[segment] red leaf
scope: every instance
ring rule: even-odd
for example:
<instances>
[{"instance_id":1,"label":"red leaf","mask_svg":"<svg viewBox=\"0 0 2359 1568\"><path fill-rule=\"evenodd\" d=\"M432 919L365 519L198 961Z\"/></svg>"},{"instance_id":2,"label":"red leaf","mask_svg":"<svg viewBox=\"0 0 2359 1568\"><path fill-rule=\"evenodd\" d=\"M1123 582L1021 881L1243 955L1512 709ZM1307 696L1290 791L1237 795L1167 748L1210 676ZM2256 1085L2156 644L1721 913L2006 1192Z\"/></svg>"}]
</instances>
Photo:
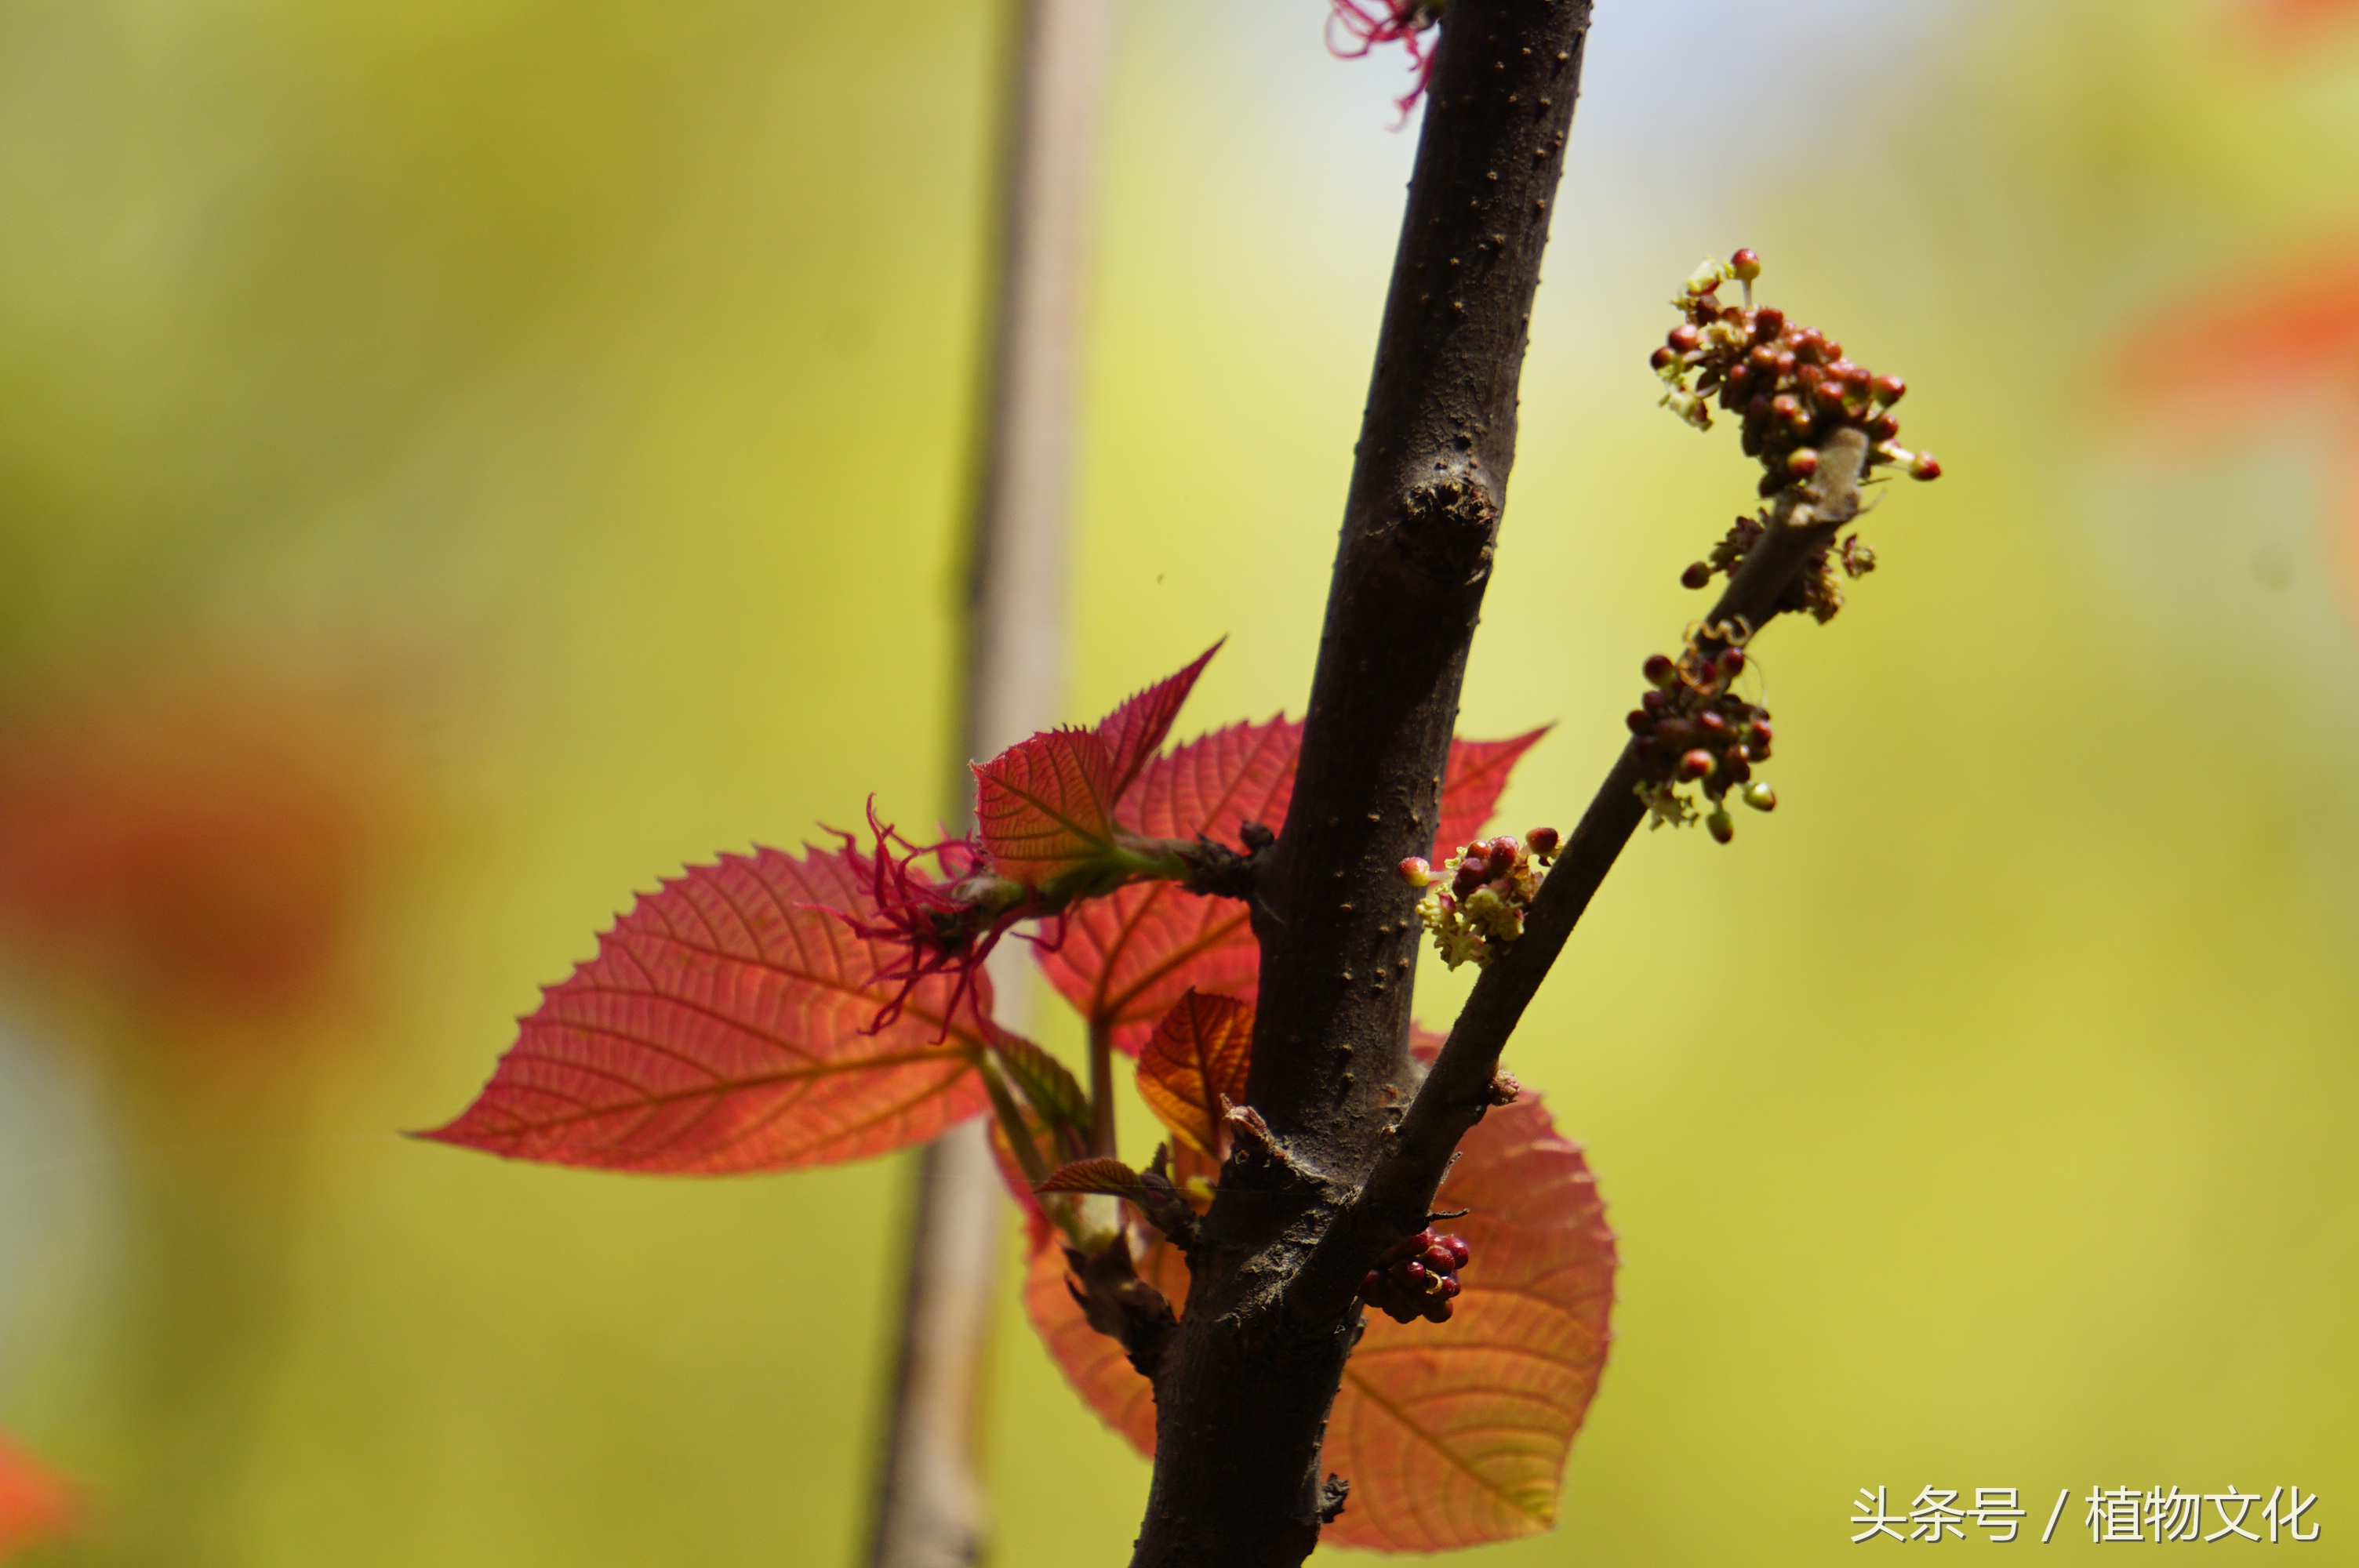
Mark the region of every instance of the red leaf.
<instances>
[{"instance_id":1,"label":"red leaf","mask_svg":"<svg viewBox=\"0 0 2359 1568\"><path fill-rule=\"evenodd\" d=\"M1119 1048L1136 1055L1156 1022L1190 987L1252 999L1259 960L1243 903L1185 892L1168 882L1138 883L1072 909L1060 947L1038 955L1049 979L1085 1017L1110 1028ZM1244 822L1281 823L1291 791L1301 726L1281 718L1213 731L1149 762L1123 802L1128 826L1148 836L1188 838L1198 833L1234 844Z\"/></svg>"},{"instance_id":2,"label":"red leaf","mask_svg":"<svg viewBox=\"0 0 2359 1568\"><path fill-rule=\"evenodd\" d=\"M891 946L854 936L834 912L871 914L864 863L857 854L809 849L800 860L764 849L690 871L645 897L600 940L598 957L546 993L481 1096L458 1119L422 1136L510 1157L615 1170L712 1173L781 1169L864 1157L923 1141L983 1108L985 1097L970 1059L981 1044L973 1014L947 1017L958 979L943 973L917 981L899 1017L873 1034L862 1033L900 986L877 975L903 955ZM977 974L973 1010L988 1015L988 980Z\"/></svg>"},{"instance_id":3,"label":"red leaf","mask_svg":"<svg viewBox=\"0 0 2359 1568\"><path fill-rule=\"evenodd\" d=\"M1173 676L1127 698L1096 726L1095 732L1104 742L1111 759L1114 797L1119 799L1164 741L1180 709L1204 667L1225 642L1224 638Z\"/></svg>"},{"instance_id":4,"label":"red leaf","mask_svg":"<svg viewBox=\"0 0 2359 1568\"><path fill-rule=\"evenodd\" d=\"M1433 851L1445 856L1475 838L1490 822L1515 763L1548 731L1548 725L1518 736L1491 742L1453 739L1445 773Z\"/></svg>"},{"instance_id":5,"label":"red leaf","mask_svg":"<svg viewBox=\"0 0 2359 1568\"><path fill-rule=\"evenodd\" d=\"M1085 1017L1111 1028L1116 1046L1135 1055L1155 1024L1190 987L1252 1000L1256 993L1259 957L1242 903L1184 892L1168 882L1140 883L1073 908L1060 948L1038 956L1051 982ZM1151 837L1189 838L1200 833L1233 845L1246 820L1281 827L1290 798L1302 726L1283 718L1212 731L1149 763L1122 803L1127 825ZM1475 836L1490 816L1514 764L1545 730L1498 741L1453 741L1440 811L1442 830L1462 835L1444 849Z\"/></svg>"},{"instance_id":6,"label":"red leaf","mask_svg":"<svg viewBox=\"0 0 2359 1568\"><path fill-rule=\"evenodd\" d=\"M1113 842L1114 764L1105 741L1093 731L1060 730L1036 734L973 769L978 786L975 812L979 835L995 871L1012 881L1039 885L1077 863L1104 853Z\"/></svg>"},{"instance_id":7,"label":"red leaf","mask_svg":"<svg viewBox=\"0 0 2359 1568\"><path fill-rule=\"evenodd\" d=\"M1222 1156L1223 1099L1243 1104L1253 1024L1253 1007L1232 998L1190 990L1162 1018L1140 1054L1136 1076L1139 1093L1160 1120L1178 1137L1216 1161Z\"/></svg>"},{"instance_id":8,"label":"red leaf","mask_svg":"<svg viewBox=\"0 0 2359 1568\"><path fill-rule=\"evenodd\" d=\"M75 1516L71 1493L65 1482L5 1436L0 1436L0 1557L14 1555L18 1550L69 1534Z\"/></svg>"},{"instance_id":9,"label":"red leaf","mask_svg":"<svg viewBox=\"0 0 2359 1568\"><path fill-rule=\"evenodd\" d=\"M1110 1157L1094 1157L1063 1164L1035 1186L1038 1193L1096 1194L1124 1198L1137 1202L1144 1199L1147 1192L1139 1173L1120 1160Z\"/></svg>"},{"instance_id":10,"label":"red leaf","mask_svg":"<svg viewBox=\"0 0 2359 1568\"><path fill-rule=\"evenodd\" d=\"M1552 1524L1564 1462L1604 1365L1615 1260L1614 1238L1579 1148L1558 1135L1534 1096L1515 1104L1491 1112L1463 1141L1462 1157L1443 1187L1442 1206L1473 1210L1448 1227L1467 1238L1473 1252L1450 1323L1397 1325L1374 1313L1347 1368L1330 1423L1321 1468L1353 1481L1347 1509L1321 1536L1326 1544L1430 1552L1538 1532ZM1154 1450L1154 1410L1149 1385L1130 1368L1116 1342L1091 1330L1063 1288L1063 1260L1053 1248L1034 1256L1026 1288L1026 1309L1054 1358L1093 1410L1147 1454ZM1138 1270L1179 1306L1185 1303L1187 1269L1175 1249L1159 1241L1144 1253Z\"/></svg>"}]
</instances>

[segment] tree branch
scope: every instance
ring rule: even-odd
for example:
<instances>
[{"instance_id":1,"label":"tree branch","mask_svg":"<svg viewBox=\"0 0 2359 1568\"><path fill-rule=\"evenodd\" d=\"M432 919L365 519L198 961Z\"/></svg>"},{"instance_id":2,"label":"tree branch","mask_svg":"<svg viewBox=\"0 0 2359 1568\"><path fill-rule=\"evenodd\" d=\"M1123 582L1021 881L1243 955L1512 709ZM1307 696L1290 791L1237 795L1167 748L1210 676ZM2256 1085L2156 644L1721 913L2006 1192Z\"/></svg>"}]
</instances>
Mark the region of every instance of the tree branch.
<instances>
[{"instance_id":1,"label":"tree branch","mask_svg":"<svg viewBox=\"0 0 2359 1568\"><path fill-rule=\"evenodd\" d=\"M1360 1320L1349 1303L1309 1324L1285 1312L1284 1288L1362 1185L1416 1072L1407 1049L1417 926L1397 865L1432 849L1448 749L1515 451L1517 389L1531 310L1573 112L1591 9L1587 0L1451 0L1446 9L1351 483L1288 816L1252 881L1251 917L1262 957L1247 1097L1257 1137L1240 1136L1190 1255L1190 1293L1154 1376L1158 1428L1155 1476L1133 1568L1294 1568L1343 1503L1343 1487L1319 1471L1324 1429Z\"/></svg>"}]
</instances>

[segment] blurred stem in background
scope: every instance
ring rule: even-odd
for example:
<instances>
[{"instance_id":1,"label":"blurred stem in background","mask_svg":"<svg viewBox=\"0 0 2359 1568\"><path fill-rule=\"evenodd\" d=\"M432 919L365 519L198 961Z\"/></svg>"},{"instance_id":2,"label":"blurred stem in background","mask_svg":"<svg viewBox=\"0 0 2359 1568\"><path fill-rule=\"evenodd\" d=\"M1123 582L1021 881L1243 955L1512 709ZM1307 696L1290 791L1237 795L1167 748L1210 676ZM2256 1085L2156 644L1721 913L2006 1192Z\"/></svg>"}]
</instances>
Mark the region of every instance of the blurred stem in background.
<instances>
[{"instance_id":1,"label":"blurred stem in background","mask_svg":"<svg viewBox=\"0 0 2359 1568\"><path fill-rule=\"evenodd\" d=\"M1062 683L1067 528L1085 257L1112 20L1112 0L1020 0L997 193L995 293L966 588L961 722L955 784L962 825L971 816L973 790L966 760L990 756L1055 720ZM917 1174L901 1331L879 1471L870 1561L877 1568L933 1568L975 1563L984 1553L984 1510L976 1462L980 1398L1000 1236L999 1185L984 1119L973 1119L923 1150ZM999 1021L1020 1033L1028 1022L1028 952L1011 942L993 961Z\"/></svg>"}]
</instances>

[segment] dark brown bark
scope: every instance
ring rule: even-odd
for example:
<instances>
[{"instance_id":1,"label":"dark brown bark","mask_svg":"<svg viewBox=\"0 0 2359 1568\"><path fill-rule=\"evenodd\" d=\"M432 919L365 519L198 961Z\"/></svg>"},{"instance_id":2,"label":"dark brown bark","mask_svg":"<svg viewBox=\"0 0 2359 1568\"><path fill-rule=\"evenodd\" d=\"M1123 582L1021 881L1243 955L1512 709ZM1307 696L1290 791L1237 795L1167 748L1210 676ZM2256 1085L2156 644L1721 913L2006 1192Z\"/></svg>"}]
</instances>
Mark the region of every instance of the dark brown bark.
<instances>
[{"instance_id":1,"label":"dark brown bark","mask_svg":"<svg viewBox=\"0 0 2359 1568\"><path fill-rule=\"evenodd\" d=\"M1241 1140L1190 1258L1193 1277L1184 1315L1158 1359L1158 1466L1134 1564L1293 1568L1342 1499L1319 1469L1323 1430L1359 1321L1355 1304L1288 1303L1287 1287L1355 1198L1415 1082L1407 1045L1418 928L1397 863L1431 849L1444 763L1515 452L1517 386L1530 314L1577 93L1590 9L1586 0L1449 0L1336 561L1290 816L1256 878L1255 925L1263 959L1248 1099L1271 1130L1266 1145Z\"/></svg>"}]
</instances>

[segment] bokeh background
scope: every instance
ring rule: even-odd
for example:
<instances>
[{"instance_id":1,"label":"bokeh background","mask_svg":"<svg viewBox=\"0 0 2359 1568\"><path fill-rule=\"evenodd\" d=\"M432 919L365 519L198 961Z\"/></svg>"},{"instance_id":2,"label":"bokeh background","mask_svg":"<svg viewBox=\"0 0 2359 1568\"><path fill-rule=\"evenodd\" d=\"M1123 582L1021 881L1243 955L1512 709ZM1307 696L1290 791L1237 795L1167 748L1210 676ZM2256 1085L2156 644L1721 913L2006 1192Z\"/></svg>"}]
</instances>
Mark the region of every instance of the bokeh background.
<instances>
[{"instance_id":1,"label":"bokeh background","mask_svg":"<svg viewBox=\"0 0 2359 1568\"><path fill-rule=\"evenodd\" d=\"M988 180L1007 7L965 1L0 0L0 1424L74 1486L79 1532L27 1562L159 1567L849 1563L858 1545L890 1332L907 1159L779 1178L667 1182L521 1167L397 1138L462 1107L526 1011L633 893L684 861L854 818L866 796L919 820L949 798L953 605L978 373ZM2064 1486L2316 1491L2314 1561L2359 1562L2359 5L2325 0L1688 0L1602 4L1525 386L1521 458L1463 724L1483 736L1559 721L1507 796L1507 827L1571 820L1618 744L1638 665L1696 611L1675 579L1750 493L1733 435L1699 438L1659 411L1645 359L1697 258L1756 245L1769 297L1912 383L1905 423L1950 474L1896 492L1866 530L1885 563L1831 629L1781 624L1766 642L1783 805L1723 851L1696 834L1640 836L1510 1052L1593 1156L1623 1241L1619 1340L1550 1535L1473 1553L1484 1564L1824 1563L1851 1553L1859 1487L2017 1486L2038 1514ZM1330 60L1316 0L1125 6L1092 317L1070 703L1078 719L1227 634L1181 728L1300 707L1414 132L1390 132L1399 59ZM1013 1303L998 1324L988 1436L1001 1563L1081 1568L1126 1557L1147 1472L1065 1392ZM1463 987L1423 977L1432 1022Z\"/></svg>"}]
</instances>

